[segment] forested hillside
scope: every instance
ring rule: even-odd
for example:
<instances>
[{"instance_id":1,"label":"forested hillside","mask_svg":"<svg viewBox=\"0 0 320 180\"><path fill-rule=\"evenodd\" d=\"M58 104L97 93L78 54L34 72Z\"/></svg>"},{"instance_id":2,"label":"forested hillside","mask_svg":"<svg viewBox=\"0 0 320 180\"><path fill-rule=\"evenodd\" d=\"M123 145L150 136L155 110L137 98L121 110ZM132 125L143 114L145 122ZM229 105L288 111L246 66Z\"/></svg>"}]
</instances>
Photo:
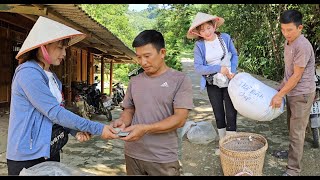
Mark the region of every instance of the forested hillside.
<instances>
[{"instance_id":1,"label":"forested hillside","mask_svg":"<svg viewBox=\"0 0 320 180\"><path fill-rule=\"evenodd\" d=\"M279 81L283 76L283 47L284 39L281 33L279 18L281 13L287 9L296 9L301 11L304 16L304 28L303 32L307 38L311 41L317 53L318 58L320 58L320 9L319 4L217 4L170 4L160 5L150 4L148 9L138 12L128 10L128 4L92 4L82 6L85 11L99 22L105 26L123 41L130 49L133 40L136 35L143 30L148 29L156 29L163 33L166 42L167 56L166 60L168 65L176 69L181 70L180 58L184 56L192 57L192 53L194 41L186 39L186 34L193 18L198 12L202 12L220 16L225 19L225 24L218 30L230 34L233 39L239 54L239 67L251 73L257 74L273 80ZM115 73L116 78L127 81L126 74L138 65L117 65Z\"/></svg>"}]
</instances>

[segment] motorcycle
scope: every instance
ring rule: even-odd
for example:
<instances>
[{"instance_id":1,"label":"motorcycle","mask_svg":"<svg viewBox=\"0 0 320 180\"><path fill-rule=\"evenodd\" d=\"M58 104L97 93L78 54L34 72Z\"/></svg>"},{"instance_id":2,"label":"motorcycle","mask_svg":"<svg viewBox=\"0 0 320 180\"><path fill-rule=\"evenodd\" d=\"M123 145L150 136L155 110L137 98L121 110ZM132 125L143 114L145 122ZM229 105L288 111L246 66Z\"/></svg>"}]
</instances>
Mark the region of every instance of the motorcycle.
<instances>
[{"instance_id":1,"label":"motorcycle","mask_svg":"<svg viewBox=\"0 0 320 180\"><path fill-rule=\"evenodd\" d=\"M76 96L75 94L74 103L75 105L78 109L77 114L87 119L91 119L92 115L94 112L94 107L89 105L85 99L85 96L81 95L82 94L77 94Z\"/></svg>"},{"instance_id":2,"label":"motorcycle","mask_svg":"<svg viewBox=\"0 0 320 180\"><path fill-rule=\"evenodd\" d=\"M139 67L130 72L128 74L129 79L132 79L130 78L139 74L145 70L141 67Z\"/></svg>"},{"instance_id":3,"label":"motorcycle","mask_svg":"<svg viewBox=\"0 0 320 180\"><path fill-rule=\"evenodd\" d=\"M99 89L95 88L97 87L97 83L91 84L93 85L88 85L85 83L79 83L72 86L76 89L77 94L76 92L75 101L78 108L79 106L79 112L83 117L87 117L91 118L93 113L94 114L102 114L106 116L107 120L107 121L111 121L112 117L111 110L105 107L104 102L104 100L107 99L106 93L102 94Z\"/></svg>"},{"instance_id":4,"label":"motorcycle","mask_svg":"<svg viewBox=\"0 0 320 180\"><path fill-rule=\"evenodd\" d=\"M320 145L319 138L320 119L320 77L318 74L318 72L317 71L315 75L316 87L316 93L315 98L310 111L309 122L309 127L311 128L313 139L313 147L315 148L319 148L319 143ZM320 69L318 70L319 72L320 70Z\"/></svg>"},{"instance_id":5,"label":"motorcycle","mask_svg":"<svg viewBox=\"0 0 320 180\"><path fill-rule=\"evenodd\" d=\"M107 96L104 96L103 101L102 99L103 103L103 106L109 110L110 111L116 108L115 107L115 106L112 98Z\"/></svg>"},{"instance_id":6,"label":"motorcycle","mask_svg":"<svg viewBox=\"0 0 320 180\"><path fill-rule=\"evenodd\" d=\"M84 82L72 82L72 94L74 94L73 104L77 107L77 114L87 119L91 119L92 115L94 112L94 107L89 105L87 101L87 96L85 91L86 83Z\"/></svg>"},{"instance_id":7,"label":"motorcycle","mask_svg":"<svg viewBox=\"0 0 320 180\"><path fill-rule=\"evenodd\" d=\"M123 100L125 95L124 90L123 84L118 82L118 83L113 84L112 90L113 94L113 95L112 99L115 106L118 106Z\"/></svg>"}]
</instances>

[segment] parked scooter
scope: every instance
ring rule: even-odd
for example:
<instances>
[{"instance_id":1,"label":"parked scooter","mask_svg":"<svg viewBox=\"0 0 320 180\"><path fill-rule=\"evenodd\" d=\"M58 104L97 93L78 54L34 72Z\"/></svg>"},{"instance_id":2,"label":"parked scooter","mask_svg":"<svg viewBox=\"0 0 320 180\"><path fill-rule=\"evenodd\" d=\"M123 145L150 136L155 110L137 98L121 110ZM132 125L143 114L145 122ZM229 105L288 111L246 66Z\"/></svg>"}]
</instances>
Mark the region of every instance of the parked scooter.
<instances>
[{"instance_id":1,"label":"parked scooter","mask_svg":"<svg viewBox=\"0 0 320 180\"><path fill-rule=\"evenodd\" d=\"M108 96L104 96L102 100L103 102L103 106L109 110L110 111L116 108L115 107L115 106L112 98Z\"/></svg>"},{"instance_id":2,"label":"parked scooter","mask_svg":"<svg viewBox=\"0 0 320 180\"><path fill-rule=\"evenodd\" d=\"M89 114L90 119L92 114L102 114L106 116L108 122L112 120L112 115L110 110L104 106L104 100L108 98L107 97L105 93L101 94L100 90L96 88L97 84L97 83L91 84L93 85L88 85L85 83L79 83L72 86L77 90L77 91L75 100L76 104L79 108L80 106L79 111L84 111L79 113L82 115L85 114ZM86 102L82 102L83 99ZM83 109L82 107L82 103L84 107Z\"/></svg>"},{"instance_id":3,"label":"parked scooter","mask_svg":"<svg viewBox=\"0 0 320 180\"><path fill-rule=\"evenodd\" d=\"M128 74L129 79L132 77L137 75L144 71L145 70L141 67L139 67L130 72Z\"/></svg>"},{"instance_id":4,"label":"parked scooter","mask_svg":"<svg viewBox=\"0 0 320 180\"><path fill-rule=\"evenodd\" d=\"M97 87L97 83L95 83L93 84L88 86L88 94L89 96L88 100L89 104L94 106L96 111L94 112L97 114L102 114L106 116L107 117L107 121L111 121L112 120L112 116L111 111L106 108L103 103L105 102L103 100L107 98L107 96L104 92L103 95L100 90Z\"/></svg>"},{"instance_id":5,"label":"parked scooter","mask_svg":"<svg viewBox=\"0 0 320 180\"><path fill-rule=\"evenodd\" d=\"M88 104L87 100L87 96L85 91L86 87L87 86L85 82L73 82L72 85L72 89L74 96L73 104L77 107L77 114L87 119L91 119L92 115L94 112L95 111L93 106Z\"/></svg>"},{"instance_id":6,"label":"parked scooter","mask_svg":"<svg viewBox=\"0 0 320 180\"><path fill-rule=\"evenodd\" d=\"M312 105L310 113L310 116L309 121L310 119L309 125L310 125L313 137L313 147L315 148L319 148L319 143L320 145L319 138L320 119L320 75L320 69L316 66L317 68L315 76L316 86L316 94L313 105Z\"/></svg>"},{"instance_id":7,"label":"parked scooter","mask_svg":"<svg viewBox=\"0 0 320 180\"><path fill-rule=\"evenodd\" d=\"M114 84L113 85L112 90L113 94L113 97L112 97L114 105L117 106L123 101L125 95L124 90L123 84L119 82Z\"/></svg>"}]
</instances>

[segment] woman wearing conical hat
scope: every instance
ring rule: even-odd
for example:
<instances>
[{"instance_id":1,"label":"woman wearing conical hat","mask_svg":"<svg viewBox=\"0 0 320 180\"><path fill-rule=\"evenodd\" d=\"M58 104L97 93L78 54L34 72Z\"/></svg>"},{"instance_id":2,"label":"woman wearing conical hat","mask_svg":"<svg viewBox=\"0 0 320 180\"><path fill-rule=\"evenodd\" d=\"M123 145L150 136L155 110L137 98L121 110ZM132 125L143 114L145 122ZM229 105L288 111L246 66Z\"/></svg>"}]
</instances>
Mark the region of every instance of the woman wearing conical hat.
<instances>
[{"instance_id":1,"label":"woman wearing conical hat","mask_svg":"<svg viewBox=\"0 0 320 180\"><path fill-rule=\"evenodd\" d=\"M206 87L210 102L212 106L218 130L219 138L223 138L226 134L230 134L236 132L236 122L237 112L234 107L228 93L228 83L230 79L232 79L237 71L238 60L238 56L230 35L216 31L224 22L223 18L200 12L199 12L194 19L187 33L187 38L192 39L197 38L194 49L194 66L196 73L200 74L201 76L200 86L202 91Z\"/></svg>"},{"instance_id":2,"label":"woman wearing conical hat","mask_svg":"<svg viewBox=\"0 0 320 180\"><path fill-rule=\"evenodd\" d=\"M80 41L85 38L85 34L50 19L43 17L39 17L28 35L16 57L19 61L19 66L17 67L13 78L8 132L7 151L6 155L8 170L8 175L18 175L23 168L27 168L47 160L56 161L60 161L60 153L52 154L53 149L51 144L55 144L61 136L53 141L52 138L53 127L63 126L67 130L81 142L89 140L91 135L101 135L101 138L106 139L117 138L116 131L109 126L96 122L90 121L75 114L63 107L63 97L61 93L62 88L62 84L54 73L49 70L51 65L57 66L65 59L67 47Z\"/></svg>"}]
</instances>

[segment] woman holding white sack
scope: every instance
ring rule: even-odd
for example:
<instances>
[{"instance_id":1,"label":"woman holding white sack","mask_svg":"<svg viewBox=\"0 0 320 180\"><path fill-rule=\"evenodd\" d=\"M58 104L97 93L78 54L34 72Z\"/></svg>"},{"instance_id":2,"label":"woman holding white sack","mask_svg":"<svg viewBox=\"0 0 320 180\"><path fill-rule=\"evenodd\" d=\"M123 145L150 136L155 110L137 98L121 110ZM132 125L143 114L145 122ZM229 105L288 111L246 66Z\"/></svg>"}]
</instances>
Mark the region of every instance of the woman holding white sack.
<instances>
[{"instance_id":1,"label":"woman holding white sack","mask_svg":"<svg viewBox=\"0 0 320 180\"><path fill-rule=\"evenodd\" d=\"M238 60L238 56L230 35L216 31L224 22L223 18L199 12L193 21L191 26L188 31L187 38L192 39L197 38L194 49L194 66L196 73L201 74L201 80L200 82L201 90L207 89L209 99L213 109L220 139L224 137L227 134L235 133L237 128L236 124L237 112L234 107L228 93L228 87L229 79L233 78L237 70Z\"/></svg>"}]
</instances>

